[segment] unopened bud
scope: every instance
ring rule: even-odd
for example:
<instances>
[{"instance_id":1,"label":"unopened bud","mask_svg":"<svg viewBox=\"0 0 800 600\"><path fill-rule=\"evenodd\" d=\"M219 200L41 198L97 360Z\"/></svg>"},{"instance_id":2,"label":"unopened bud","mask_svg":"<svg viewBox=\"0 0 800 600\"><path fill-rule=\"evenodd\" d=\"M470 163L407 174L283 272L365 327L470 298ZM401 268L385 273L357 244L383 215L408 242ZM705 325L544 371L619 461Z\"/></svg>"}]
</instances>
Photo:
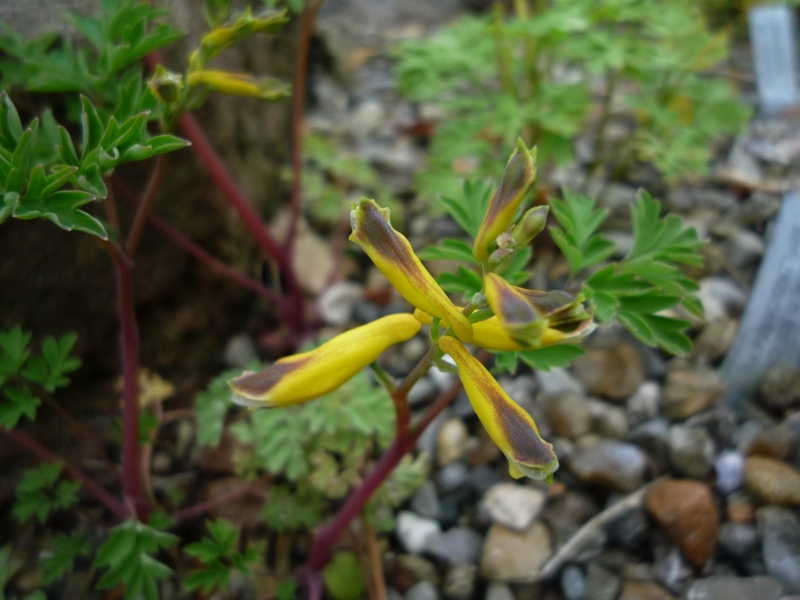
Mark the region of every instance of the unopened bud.
<instances>
[{"instance_id":1,"label":"unopened bud","mask_svg":"<svg viewBox=\"0 0 800 600\"><path fill-rule=\"evenodd\" d=\"M181 74L169 71L159 64L157 66L153 75L148 82L148 86L159 101L165 104L173 104L179 97L184 85Z\"/></svg>"},{"instance_id":2,"label":"unopened bud","mask_svg":"<svg viewBox=\"0 0 800 600\"><path fill-rule=\"evenodd\" d=\"M529 245L537 235L543 231L545 227L549 210L549 206L537 206L526 211L522 217L517 223L514 228L511 235L518 247L525 247Z\"/></svg>"},{"instance_id":3,"label":"unopened bud","mask_svg":"<svg viewBox=\"0 0 800 600\"><path fill-rule=\"evenodd\" d=\"M500 274L506 271L511 264L516 250L509 248L497 248L489 257L487 260L487 271Z\"/></svg>"}]
</instances>

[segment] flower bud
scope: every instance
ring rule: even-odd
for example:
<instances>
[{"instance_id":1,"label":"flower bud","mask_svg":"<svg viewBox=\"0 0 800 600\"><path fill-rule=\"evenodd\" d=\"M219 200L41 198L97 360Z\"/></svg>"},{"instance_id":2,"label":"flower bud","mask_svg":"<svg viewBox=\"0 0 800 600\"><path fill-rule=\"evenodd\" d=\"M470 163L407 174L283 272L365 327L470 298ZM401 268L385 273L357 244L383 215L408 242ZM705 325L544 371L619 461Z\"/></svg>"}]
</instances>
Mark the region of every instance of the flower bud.
<instances>
[{"instance_id":1,"label":"flower bud","mask_svg":"<svg viewBox=\"0 0 800 600\"><path fill-rule=\"evenodd\" d=\"M527 210L514 228L511 235L518 247L522 248L528 246L537 235L542 232L545 227L549 210L549 206L537 206Z\"/></svg>"},{"instance_id":2,"label":"flower bud","mask_svg":"<svg viewBox=\"0 0 800 600\"><path fill-rule=\"evenodd\" d=\"M468 320L450 300L415 254L408 240L401 234L392 228L389 219L389 209L381 208L372 200L362 198L361 202L351 211L351 220L353 231L349 239L360 245L378 268L403 297L412 305L443 320L462 341L469 342L472 338L472 329Z\"/></svg>"},{"instance_id":3,"label":"flower bud","mask_svg":"<svg viewBox=\"0 0 800 600\"><path fill-rule=\"evenodd\" d=\"M513 340L525 347L538 347L547 324L541 317L537 309L517 287L512 285L497 274L487 273L484 278L484 287L488 304L501 323L508 331Z\"/></svg>"},{"instance_id":4,"label":"flower bud","mask_svg":"<svg viewBox=\"0 0 800 600\"><path fill-rule=\"evenodd\" d=\"M509 397L484 366L457 340L445 335L439 341L439 347L455 361L467 395L477 415L487 432L509 461L509 472L514 479L526 476L534 479L552 481L552 475L558 467L558 461L551 444L544 441L539 435L537 427L532 417Z\"/></svg>"},{"instance_id":5,"label":"flower bud","mask_svg":"<svg viewBox=\"0 0 800 600\"><path fill-rule=\"evenodd\" d=\"M476 259L482 263L486 261L489 252L489 248L500 234L509 226L522 200L534 183L536 178L536 149L529 151L520 139L516 149L509 160L499 186L492 197L474 242L473 253Z\"/></svg>"},{"instance_id":6,"label":"flower bud","mask_svg":"<svg viewBox=\"0 0 800 600\"><path fill-rule=\"evenodd\" d=\"M161 64L157 65L154 73L148 82L148 86L159 101L165 104L171 104L176 101L179 97L184 85L182 75L168 71Z\"/></svg>"},{"instance_id":7,"label":"flower bud","mask_svg":"<svg viewBox=\"0 0 800 600\"><path fill-rule=\"evenodd\" d=\"M223 71L199 70L188 73L187 82L190 86L205 85L215 90L234 95L256 97L266 100L273 101L284 98L290 95L290 86L280 80L269 77L263 77L257 78L245 73L232 73Z\"/></svg>"},{"instance_id":8,"label":"flower bud","mask_svg":"<svg viewBox=\"0 0 800 600\"><path fill-rule=\"evenodd\" d=\"M293 405L322 396L340 387L365 367L376 360L381 353L391 346L411 338L419 331L420 323L410 314L394 314L350 330L339 335L311 351L282 358L260 372L247 372L229 382L229 386L235 392L234 401L243 405L257 407L277 407Z\"/></svg>"}]
</instances>

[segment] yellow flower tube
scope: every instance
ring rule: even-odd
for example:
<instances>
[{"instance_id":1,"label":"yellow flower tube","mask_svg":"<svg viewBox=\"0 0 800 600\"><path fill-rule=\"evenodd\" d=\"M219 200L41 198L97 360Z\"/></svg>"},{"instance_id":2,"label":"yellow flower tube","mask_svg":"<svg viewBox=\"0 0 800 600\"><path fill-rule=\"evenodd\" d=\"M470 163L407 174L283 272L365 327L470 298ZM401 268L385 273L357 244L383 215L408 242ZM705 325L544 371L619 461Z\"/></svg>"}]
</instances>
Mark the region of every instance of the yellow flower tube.
<instances>
[{"instance_id":1,"label":"yellow flower tube","mask_svg":"<svg viewBox=\"0 0 800 600\"><path fill-rule=\"evenodd\" d=\"M392 228L389 219L389 209L381 208L372 200L362 198L361 202L351 211L351 222L353 231L349 239L360 245L373 262L389 281L410 304L443 320L463 342L471 342L473 335L471 325L468 320L450 300L415 254L408 240L403 235Z\"/></svg>"},{"instance_id":2,"label":"yellow flower tube","mask_svg":"<svg viewBox=\"0 0 800 600\"><path fill-rule=\"evenodd\" d=\"M494 273L487 273L484 278L484 290L488 304L500 322L508 330L509 336L521 345L529 348L540 346L542 337L547 327L547 322L542 319L538 310L517 287L512 285L500 276Z\"/></svg>"},{"instance_id":3,"label":"yellow flower tube","mask_svg":"<svg viewBox=\"0 0 800 600\"><path fill-rule=\"evenodd\" d=\"M518 140L517 148L510 157L498 188L492 197L475 239L473 247L473 254L478 261L482 263L486 262L489 248L500 234L509 226L522 200L531 188L535 181L537 172L536 161L536 149L528 150L522 140Z\"/></svg>"},{"instance_id":4,"label":"yellow flower tube","mask_svg":"<svg viewBox=\"0 0 800 600\"><path fill-rule=\"evenodd\" d=\"M311 351L282 358L260 372L247 372L228 382L235 394L234 401L243 405L257 407L276 407L287 406L307 401L324 395L338 388L371 363L390 346L410 339L419 331L420 323L410 314L394 314L350 330L339 335Z\"/></svg>"},{"instance_id":5,"label":"yellow flower tube","mask_svg":"<svg viewBox=\"0 0 800 600\"><path fill-rule=\"evenodd\" d=\"M464 387L475 412L492 439L509 461L509 474L516 479L525 476L533 479L552 481L552 475L558 467L558 460L551 445L543 440L539 435L537 427L532 417L507 395L487 369L455 338L445 336L439 339L439 347L455 360Z\"/></svg>"},{"instance_id":6,"label":"yellow flower tube","mask_svg":"<svg viewBox=\"0 0 800 600\"><path fill-rule=\"evenodd\" d=\"M290 87L280 80L269 77L261 77L257 78L247 73L233 73L225 71L207 70L197 70L189 73L186 80L189 86L205 85L215 90L234 95L254 97L272 101L287 97L290 93Z\"/></svg>"}]
</instances>

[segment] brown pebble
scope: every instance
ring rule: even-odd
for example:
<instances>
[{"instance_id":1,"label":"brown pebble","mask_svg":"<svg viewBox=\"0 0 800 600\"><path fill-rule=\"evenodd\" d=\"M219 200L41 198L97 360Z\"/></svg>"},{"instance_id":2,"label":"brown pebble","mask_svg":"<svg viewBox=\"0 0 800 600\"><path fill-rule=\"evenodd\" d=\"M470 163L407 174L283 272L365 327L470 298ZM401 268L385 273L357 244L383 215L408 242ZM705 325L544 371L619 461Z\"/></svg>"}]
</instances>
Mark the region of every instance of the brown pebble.
<instances>
[{"instance_id":1,"label":"brown pebble","mask_svg":"<svg viewBox=\"0 0 800 600\"><path fill-rule=\"evenodd\" d=\"M664 415L672 419L685 419L715 405L724 392L725 388L717 373L710 369L701 369L693 367L680 367L670 371L666 380L662 399Z\"/></svg>"},{"instance_id":2,"label":"brown pebble","mask_svg":"<svg viewBox=\"0 0 800 600\"><path fill-rule=\"evenodd\" d=\"M727 506L726 511L726 516L728 521L736 523L751 523L755 521L755 511L752 505L748 503L732 503Z\"/></svg>"},{"instance_id":3,"label":"brown pebble","mask_svg":"<svg viewBox=\"0 0 800 600\"><path fill-rule=\"evenodd\" d=\"M577 378L584 383L590 394L603 396L609 398L622 401L632 395L644 380L645 375L643 361L636 347L628 342L621 342L609 347L587 349L586 354L573 362L572 367Z\"/></svg>"},{"instance_id":4,"label":"brown pebble","mask_svg":"<svg viewBox=\"0 0 800 600\"><path fill-rule=\"evenodd\" d=\"M789 505L800 504L800 472L785 462L772 458L757 456L751 456L745 461L744 480L747 490L762 501L770 504Z\"/></svg>"},{"instance_id":5,"label":"brown pebble","mask_svg":"<svg viewBox=\"0 0 800 600\"><path fill-rule=\"evenodd\" d=\"M662 587L657 584L649 582L633 581L624 581L622 590L618 600L675 600L675 597Z\"/></svg>"},{"instance_id":6,"label":"brown pebble","mask_svg":"<svg viewBox=\"0 0 800 600\"><path fill-rule=\"evenodd\" d=\"M719 512L708 486L701 482L690 480L678 480L668 479L653 483L648 493L646 504L648 510L667 534L676 544L692 564L701 566L712 556L716 547L719 531Z\"/></svg>"}]
</instances>

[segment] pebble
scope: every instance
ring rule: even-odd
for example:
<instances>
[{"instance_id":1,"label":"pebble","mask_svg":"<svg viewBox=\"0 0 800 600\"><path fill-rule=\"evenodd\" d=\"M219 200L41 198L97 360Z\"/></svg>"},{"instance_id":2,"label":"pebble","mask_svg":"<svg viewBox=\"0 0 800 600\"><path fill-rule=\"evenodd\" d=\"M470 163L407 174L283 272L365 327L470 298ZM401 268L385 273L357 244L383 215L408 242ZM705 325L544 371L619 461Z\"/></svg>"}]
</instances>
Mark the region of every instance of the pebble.
<instances>
[{"instance_id":1,"label":"pebble","mask_svg":"<svg viewBox=\"0 0 800 600\"><path fill-rule=\"evenodd\" d=\"M438 388L431 378L425 376L418 380L414 386L410 390L407 398L409 405L413 408L426 404L438 392Z\"/></svg>"},{"instance_id":2,"label":"pebble","mask_svg":"<svg viewBox=\"0 0 800 600\"><path fill-rule=\"evenodd\" d=\"M765 250L765 244L762 237L748 230L737 227L723 244L723 250L727 259L732 265L741 269L751 267L757 264L760 259L763 255Z\"/></svg>"},{"instance_id":3,"label":"pebble","mask_svg":"<svg viewBox=\"0 0 800 600\"><path fill-rule=\"evenodd\" d=\"M742 577L716 576L697 581L690 585L685 593L684 600L778 600L782 595L782 586L777 580L771 577Z\"/></svg>"},{"instance_id":4,"label":"pebble","mask_svg":"<svg viewBox=\"0 0 800 600\"><path fill-rule=\"evenodd\" d=\"M726 450L721 453L714 462L714 468L716 475L716 487L723 495L727 495L741 487L743 483L743 477L745 458L740 452L732 450Z\"/></svg>"},{"instance_id":5,"label":"pebble","mask_svg":"<svg viewBox=\"0 0 800 600\"><path fill-rule=\"evenodd\" d=\"M441 534L441 528L438 522L434 520L421 517L410 511L402 511L398 514L397 521L397 534L403 547L409 552L413 554L418 554L424 551L428 546L432 539Z\"/></svg>"},{"instance_id":6,"label":"pebble","mask_svg":"<svg viewBox=\"0 0 800 600\"><path fill-rule=\"evenodd\" d=\"M626 407L628 422L633 426L640 424L658 415L661 404L661 387L657 382L651 381L644 381L637 389L631 397L627 400Z\"/></svg>"},{"instance_id":7,"label":"pebble","mask_svg":"<svg viewBox=\"0 0 800 600\"><path fill-rule=\"evenodd\" d=\"M443 581L443 591L444 597L448 600L472 600L478 573L477 565L471 564L453 564L448 568Z\"/></svg>"},{"instance_id":8,"label":"pebble","mask_svg":"<svg viewBox=\"0 0 800 600\"><path fill-rule=\"evenodd\" d=\"M438 519L441 515L442 509L440 500L437 493L435 484L431 481L425 481L416 491L411 499L410 506L413 512L422 517L433 519Z\"/></svg>"},{"instance_id":9,"label":"pebble","mask_svg":"<svg viewBox=\"0 0 800 600\"><path fill-rule=\"evenodd\" d=\"M244 368L257 358L257 351L254 342L248 334L243 333L234 336L227 341L223 354L223 359L226 365L232 367Z\"/></svg>"},{"instance_id":10,"label":"pebble","mask_svg":"<svg viewBox=\"0 0 800 600\"><path fill-rule=\"evenodd\" d=\"M510 483L499 483L488 490L483 497L481 505L493 523L501 525L513 530L520 531L526 530L539 515L546 501L546 492L541 489Z\"/></svg>"},{"instance_id":11,"label":"pebble","mask_svg":"<svg viewBox=\"0 0 800 600\"><path fill-rule=\"evenodd\" d=\"M468 482L471 488L479 495L483 495L493 486L504 480L504 478L496 469L485 466L480 466L469 471Z\"/></svg>"},{"instance_id":12,"label":"pebble","mask_svg":"<svg viewBox=\"0 0 800 600\"><path fill-rule=\"evenodd\" d=\"M621 407L612 405L607 402L597 399L590 398L585 401L588 405L592 420L594 424L594 430L602 436L615 439L623 439L627 434L629 429L625 410Z\"/></svg>"},{"instance_id":13,"label":"pebble","mask_svg":"<svg viewBox=\"0 0 800 600\"><path fill-rule=\"evenodd\" d=\"M493 582L488 586L484 600L517 600L509 586L501 583Z\"/></svg>"},{"instance_id":14,"label":"pebble","mask_svg":"<svg viewBox=\"0 0 800 600\"><path fill-rule=\"evenodd\" d=\"M627 443L614 440L601 440L596 443L577 451L569 461L569 468L578 477L585 482L615 491L627 493L633 491L642 483L645 473L647 461L644 452L637 446Z\"/></svg>"},{"instance_id":15,"label":"pebble","mask_svg":"<svg viewBox=\"0 0 800 600\"><path fill-rule=\"evenodd\" d=\"M705 429L683 425L673 425L669 432L669 460L673 468L679 475L696 479L706 479L712 470L715 452L713 441Z\"/></svg>"},{"instance_id":16,"label":"pebble","mask_svg":"<svg viewBox=\"0 0 800 600\"><path fill-rule=\"evenodd\" d=\"M406 591L420 581L428 581L434 584L438 584L439 580L436 568L432 562L422 557L413 554L409 555L402 554L396 557L392 563L390 575L391 575L391 583L401 591Z\"/></svg>"},{"instance_id":17,"label":"pebble","mask_svg":"<svg viewBox=\"0 0 800 600\"><path fill-rule=\"evenodd\" d=\"M800 367L795 367L780 365L770 369L764 376L759 384L758 391L758 399L765 408L776 411L784 411L800 404Z\"/></svg>"},{"instance_id":18,"label":"pebble","mask_svg":"<svg viewBox=\"0 0 800 600\"><path fill-rule=\"evenodd\" d=\"M680 550L668 541L664 540L664 543L656 543L653 549L653 562L651 570L658 581L669 590L677 594L686 580L692 573L692 567L687 563Z\"/></svg>"},{"instance_id":19,"label":"pebble","mask_svg":"<svg viewBox=\"0 0 800 600\"><path fill-rule=\"evenodd\" d=\"M415 364L422 359L428 349L428 342L424 339L420 337L414 337L401 345L401 352L404 359L410 364Z\"/></svg>"},{"instance_id":20,"label":"pebble","mask_svg":"<svg viewBox=\"0 0 800 600\"><path fill-rule=\"evenodd\" d=\"M554 434L574 440L591 431L592 427L592 417L587 403L582 394L569 393L555 396L548 396L544 398L547 419Z\"/></svg>"},{"instance_id":21,"label":"pebble","mask_svg":"<svg viewBox=\"0 0 800 600\"><path fill-rule=\"evenodd\" d=\"M584 391L583 385L565 368L554 368L547 371L541 370L537 370L535 374L535 378L541 393L544 395L559 395L569 393L575 393L582 394Z\"/></svg>"},{"instance_id":22,"label":"pebble","mask_svg":"<svg viewBox=\"0 0 800 600\"><path fill-rule=\"evenodd\" d=\"M355 304L363 297L364 290L362 285L348 281L341 281L335 283L322 292L318 301L318 307L321 318L329 325L344 326L352 319Z\"/></svg>"},{"instance_id":23,"label":"pebble","mask_svg":"<svg viewBox=\"0 0 800 600\"><path fill-rule=\"evenodd\" d=\"M451 463L439 470L436 476L437 483L441 492L450 492L464 485L467 481L469 473L468 467L462 461L457 461Z\"/></svg>"},{"instance_id":24,"label":"pebble","mask_svg":"<svg viewBox=\"0 0 800 600\"><path fill-rule=\"evenodd\" d=\"M711 321L717 318L728 316L738 316L742 312L747 300L747 293L736 283L730 277L721 275L712 275L698 281L700 289L696 294L703 304L706 320Z\"/></svg>"},{"instance_id":25,"label":"pebble","mask_svg":"<svg viewBox=\"0 0 800 600\"><path fill-rule=\"evenodd\" d=\"M516 532L499 525L492 526L487 533L480 564L481 575L491 581L511 583L535 582L543 564L551 557L550 535L546 527L541 522L535 522L524 532Z\"/></svg>"},{"instance_id":26,"label":"pebble","mask_svg":"<svg viewBox=\"0 0 800 600\"><path fill-rule=\"evenodd\" d=\"M453 418L444 422L437 436L437 461L440 466L445 466L463 457L466 452L469 441L469 433L465 424L460 418Z\"/></svg>"},{"instance_id":27,"label":"pebble","mask_svg":"<svg viewBox=\"0 0 800 600\"><path fill-rule=\"evenodd\" d=\"M703 368L681 367L669 371L663 393L663 411L665 416L672 419L683 420L716 404L719 399L725 391L725 387L715 370Z\"/></svg>"},{"instance_id":28,"label":"pebble","mask_svg":"<svg viewBox=\"0 0 800 600\"><path fill-rule=\"evenodd\" d=\"M439 595L435 586L430 581L420 581L409 589L404 596L405 600L439 600Z\"/></svg>"},{"instance_id":29,"label":"pebble","mask_svg":"<svg viewBox=\"0 0 800 600\"><path fill-rule=\"evenodd\" d=\"M744 470L744 479L746 487L752 494L770 504L793 505L800 504L800 472L787 463L771 458L756 456L751 456L746 460Z\"/></svg>"},{"instance_id":30,"label":"pebble","mask_svg":"<svg viewBox=\"0 0 800 600\"><path fill-rule=\"evenodd\" d=\"M648 510L667 534L678 546L691 563L698 566L702 565L713 555L718 539L720 518L718 509L714 502L710 489L704 483L688 480L666 479L653 483L647 495L646 505Z\"/></svg>"},{"instance_id":31,"label":"pebble","mask_svg":"<svg viewBox=\"0 0 800 600\"><path fill-rule=\"evenodd\" d=\"M621 579L610 571L596 564L592 563L588 566L587 573L587 587L586 600L615 600L619 593L621 586Z\"/></svg>"},{"instance_id":32,"label":"pebble","mask_svg":"<svg viewBox=\"0 0 800 600\"><path fill-rule=\"evenodd\" d=\"M472 529L465 527L454 527L430 540L425 550L433 556L448 563L477 564L480 557L484 538Z\"/></svg>"},{"instance_id":33,"label":"pebble","mask_svg":"<svg viewBox=\"0 0 800 600\"><path fill-rule=\"evenodd\" d=\"M757 527L751 523L743 523L725 522L720 528L718 541L720 550L725 553L737 559L742 559L750 557L760 552L761 541Z\"/></svg>"},{"instance_id":34,"label":"pebble","mask_svg":"<svg viewBox=\"0 0 800 600\"><path fill-rule=\"evenodd\" d=\"M659 417L650 420L632 429L627 436L627 440L634 443L645 450L650 458L657 463L659 467L665 468L669 461L669 442L670 426L668 421L663 418Z\"/></svg>"},{"instance_id":35,"label":"pebble","mask_svg":"<svg viewBox=\"0 0 800 600\"><path fill-rule=\"evenodd\" d=\"M737 320L725 317L720 317L709 322L703 329L695 340L692 355L695 357L700 357L707 362L715 362L722 358L728 351L732 345L738 329L739 324Z\"/></svg>"},{"instance_id":36,"label":"pebble","mask_svg":"<svg viewBox=\"0 0 800 600\"><path fill-rule=\"evenodd\" d=\"M796 593L800 592L800 521L794 513L785 508L773 506L765 506L756 511L759 530L762 536L762 545L764 562L768 573L780 581L786 592Z\"/></svg>"},{"instance_id":37,"label":"pebble","mask_svg":"<svg viewBox=\"0 0 800 600\"><path fill-rule=\"evenodd\" d=\"M646 540L649 534L651 524L645 511L641 509L632 509L620 515L607 524L606 528L610 541L614 544L626 549L635 550L639 549Z\"/></svg>"},{"instance_id":38,"label":"pebble","mask_svg":"<svg viewBox=\"0 0 800 600\"><path fill-rule=\"evenodd\" d=\"M644 581L624 581L621 592L618 600L677 600L674 596L658 584Z\"/></svg>"},{"instance_id":39,"label":"pebble","mask_svg":"<svg viewBox=\"0 0 800 600\"><path fill-rule=\"evenodd\" d=\"M590 394L603 396L615 400L623 401L633 394L644 380L644 367L642 359L637 349L632 343L623 341L606 348L589 348L584 355L575 360L572 364L573 371Z\"/></svg>"},{"instance_id":40,"label":"pebble","mask_svg":"<svg viewBox=\"0 0 800 600\"><path fill-rule=\"evenodd\" d=\"M568 565L562 570L560 578L560 584L565 600L584 600L588 589L586 576L582 568L576 565Z\"/></svg>"}]
</instances>

